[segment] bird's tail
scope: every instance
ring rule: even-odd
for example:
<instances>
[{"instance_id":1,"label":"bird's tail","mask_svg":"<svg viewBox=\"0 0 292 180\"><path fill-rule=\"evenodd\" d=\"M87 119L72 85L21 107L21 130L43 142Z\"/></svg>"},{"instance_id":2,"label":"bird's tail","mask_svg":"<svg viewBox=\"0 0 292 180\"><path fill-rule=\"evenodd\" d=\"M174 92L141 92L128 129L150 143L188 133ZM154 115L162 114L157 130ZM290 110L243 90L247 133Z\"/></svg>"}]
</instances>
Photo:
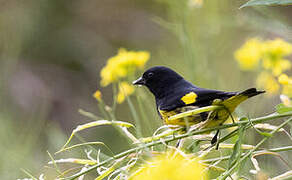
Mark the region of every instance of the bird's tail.
<instances>
[{"instance_id":1,"label":"bird's tail","mask_svg":"<svg viewBox=\"0 0 292 180\"><path fill-rule=\"evenodd\" d=\"M266 91L259 91L255 88L251 88L244 91L240 92L233 96L223 101L222 104L231 112L233 112L238 105L244 101L249 98L265 92Z\"/></svg>"},{"instance_id":2,"label":"bird's tail","mask_svg":"<svg viewBox=\"0 0 292 180\"><path fill-rule=\"evenodd\" d=\"M259 91L255 88L252 88L248 89L244 91L239 93L238 95L243 95L248 97L249 98L257 95L263 93L265 93L265 91Z\"/></svg>"}]
</instances>

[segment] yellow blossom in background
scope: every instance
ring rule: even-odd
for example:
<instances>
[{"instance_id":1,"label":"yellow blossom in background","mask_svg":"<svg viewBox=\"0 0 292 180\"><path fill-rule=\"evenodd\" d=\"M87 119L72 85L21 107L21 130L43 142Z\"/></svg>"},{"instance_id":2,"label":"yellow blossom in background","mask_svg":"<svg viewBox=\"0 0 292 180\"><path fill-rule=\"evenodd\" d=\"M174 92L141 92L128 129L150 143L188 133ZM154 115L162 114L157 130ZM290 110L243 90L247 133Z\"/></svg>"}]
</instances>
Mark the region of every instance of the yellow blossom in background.
<instances>
[{"instance_id":1,"label":"yellow blossom in background","mask_svg":"<svg viewBox=\"0 0 292 180\"><path fill-rule=\"evenodd\" d=\"M262 54L262 50L261 41L257 38L254 38L250 39L239 49L234 54L236 59L239 64L241 70L252 70L256 69L258 65Z\"/></svg>"},{"instance_id":2,"label":"yellow blossom in background","mask_svg":"<svg viewBox=\"0 0 292 180\"><path fill-rule=\"evenodd\" d=\"M271 70L274 75L277 76L281 74L283 72L290 69L291 68L291 64L290 61L283 59L274 59L266 58L264 59L263 60L263 67L268 70Z\"/></svg>"},{"instance_id":3,"label":"yellow blossom in background","mask_svg":"<svg viewBox=\"0 0 292 180\"><path fill-rule=\"evenodd\" d=\"M280 75L283 72L289 70L292 66L290 61L283 58L292 53L292 45L279 38L274 40L261 41L257 38L253 38L248 40L242 47L235 52L235 57L239 64L241 70L254 70L262 60L262 67L267 70L269 70L276 76Z\"/></svg>"},{"instance_id":4,"label":"yellow blossom in background","mask_svg":"<svg viewBox=\"0 0 292 180\"><path fill-rule=\"evenodd\" d=\"M207 177L207 173L204 169L203 165L199 164L198 159L191 159L177 152L168 152L157 156L151 159L142 165L138 171L129 179L132 180L186 180L204 180L208 179Z\"/></svg>"},{"instance_id":5,"label":"yellow blossom in background","mask_svg":"<svg viewBox=\"0 0 292 180\"><path fill-rule=\"evenodd\" d=\"M102 99L101 98L102 96L100 91L98 89L93 95L94 98L99 102L101 102Z\"/></svg>"},{"instance_id":6,"label":"yellow blossom in background","mask_svg":"<svg viewBox=\"0 0 292 180\"><path fill-rule=\"evenodd\" d=\"M239 63L240 69L245 70L253 70L257 67L262 67L263 71L258 75L256 83L259 87L264 89L270 94L276 94L280 88L279 83L283 85L282 89L282 93L291 97L292 95L292 80L286 75L281 73L291 69L292 65L290 60L285 59L285 57L292 54L292 44L278 38L278 39L262 41L256 38L254 38L247 41L240 49L235 52L235 58ZM278 78L278 81L275 79ZM261 64L261 66L257 65Z\"/></svg>"},{"instance_id":7,"label":"yellow blossom in background","mask_svg":"<svg viewBox=\"0 0 292 180\"><path fill-rule=\"evenodd\" d=\"M289 80L289 76L288 78L287 74L281 74L278 78L279 83L282 84L286 84L284 85L288 84Z\"/></svg>"},{"instance_id":8,"label":"yellow blossom in background","mask_svg":"<svg viewBox=\"0 0 292 180\"><path fill-rule=\"evenodd\" d=\"M281 74L278 78L279 83L284 85L288 85L290 82L292 85L292 79L291 79L285 74Z\"/></svg>"},{"instance_id":9,"label":"yellow blossom in background","mask_svg":"<svg viewBox=\"0 0 292 180\"><path fill-rule=\"evenodd\" d=\"M117 55L108 59L106 66L102 69L100 74L101 76L101 84L102 86L106 86L121 79L133 74L137 69L143 69L144 65L148 61L150 57L150 53L146 51L128 51L125 49L120 49Z\"/></svg>"},{"instance_id":10,"label":"yellow blossom in background","mask_svg":"<svg viewBox=\"0 0 292 180\"><path fill-rule=\"evenodd\" d=\"M120 105L123 101L124 103L125 98L130 95L133 94L134 90L134 87L126 82L121 82L119 85L119 91L117 97L117 101Z\"/></svg>"},{"instance_id":11,"label":"yellow blossom in background","mask_svg":"<svg viewBox=\"0 0 292 180\"><path fill-rule=\"evenodd\" d=\"M261 72L257 78L256 83L259 88L264 88L262 89L266 90L269 95L276 94L278 91L280 87L277 81L272 74L271 74L267 72Z\"/></svg>"},{"instance_id":12,"label":"yellow blossom in background","mask_svg":"<svg viewBox=\"0 0 292 180\"><path fill-rule=\"evenodd\" d=\"M292 45L287 42L286 42L281 39L277 39L273 40L269 40L264 42L262 46L263 48L263 67L268 70L271 70L275 76L277 76L281 74L283 72L290 69L291 67L291 62L288 60L284 59L284 57L291 54L292 52Z\"/></svg>"},{"instance_id":13,"label":"yellow blossom in background","mask_svg":"<svg viewBox=\"0 0 292 180\"><path fill-rule=\"evenodd\" d=\"M282 90L282 94L286 95L290 97L292 97L292 78L288 77L289 76L285 74L281 74L278 78L279 83L283 85Z\"/></svg>"},{"instance_id":14,"label":"yellow blossom in background","mask_svg":"<svg viewBox=\"0 0 292 180\"><path fill-rule=\"evenodd\" d=\"M274 40L268 40L264 42L263 51L268 54L275 57L283 57L288 55L292 53L292 45L289 43L279 38L278 38Z\"/></svg>"},{"instance_id":15,"label":"yellow blossom in background","mask_svg":"<svg viewBox=\"0 0 292 180\"><path fill-rule=\"evenodd\" d=\"M292 84L287 84L289 85L283 85L282 92L282 94L286 95L291 98L292 98Z\"/></svg>"}]
</instances>

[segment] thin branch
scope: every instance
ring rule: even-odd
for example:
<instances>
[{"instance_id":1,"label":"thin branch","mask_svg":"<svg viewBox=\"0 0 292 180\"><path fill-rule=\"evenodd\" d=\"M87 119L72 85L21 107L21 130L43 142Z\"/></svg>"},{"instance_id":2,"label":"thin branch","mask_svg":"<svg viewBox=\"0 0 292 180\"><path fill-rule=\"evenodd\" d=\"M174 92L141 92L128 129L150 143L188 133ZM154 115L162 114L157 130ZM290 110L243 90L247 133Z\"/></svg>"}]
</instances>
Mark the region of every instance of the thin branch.
<instances>
[{"instance_id":1,"label":"thin branch","mask_svg":"<svg viewBox=\"0 0 292 180\"><path fill-rule=\"evenodd\" d=\"M288 146L284 147L274 148L271 149L256 151L251 154L265 153L268 152L277 152L288 151L292 150L292 146ZM203 160L201 160L201 162L208 163L209 163L221 160L221 161L224 160L229 160L231 156L225 156L223 157L215 158ZM245 152L244 154L243 152L242 157L247 154Z\"/></svg>"},{"instance_id":2,"label":"thin branch","mask_svg":"<svg viewBox=\"0 0 292 180\"><path fill-rule=\"evenodd\" d=\"M257 149L268 139L271 137L269 136L267 136L263 138L255 147L255 148L246 153L243 157L232 166L229 170L222 174L219 178L221 180L221 179L223 180L227 178L238 165L248 157ZM284 122L279 126L278 127L277 129L273 130L270 134L272 135L282 128L282 127L288 123L292 120L292 118L290 118Z\"/></svg>"},{"instance_id":3,"label":"thin branch","mask_svg":"<svg viewBox=\"0 0 292 180\"><path fill-rule=\"evenodd\" d=\"M174 135L171 137L164 140L165 143L184 138L190 136L194 135L201 134L212 131L222 129L224 129L241 125L250 123L251 122L255 124L257 123L261 123L266 121L279 118L292 116L292 111L288 113L281 114L277 114L275 113L264 117L256 118L251 120L241 121L231 124L227 124L220 126L209 128L204 129L196 131L194 131L179 135ZM108 163L114 160L122 157L148 147L151 147L163 143L160 141L155 141L144 145L130 149L108 159L96 165L90 167L85 171L77 173L76 174L66 178L61 178L65 180L72 180L95 169ZM256 148L263 143L259 142L261 143L256 146ZM250 155L250 153L247 154ZM252 150L251 153L253 152Z\"/></svg>"}]
</instances>

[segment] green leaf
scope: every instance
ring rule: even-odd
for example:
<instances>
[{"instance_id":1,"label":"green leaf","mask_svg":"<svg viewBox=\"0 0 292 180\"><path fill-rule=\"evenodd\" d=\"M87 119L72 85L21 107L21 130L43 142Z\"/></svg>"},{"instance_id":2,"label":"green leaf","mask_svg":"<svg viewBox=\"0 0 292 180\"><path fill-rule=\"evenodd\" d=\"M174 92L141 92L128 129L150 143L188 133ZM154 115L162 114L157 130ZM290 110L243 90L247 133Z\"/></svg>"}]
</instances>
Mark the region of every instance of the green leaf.
<instances>
[{"instance_id":1,"label":"green leaf","mask_svg":"<svg viewBox=\"0 0 292 180\"><path fill-rule=\"evenodd\" d=\"M246 7L249 6L267 5L268 6L283 5L290 5L292 4L292 0L251 0L241 6L240 8Z\"/></svg>"},{"instance_id":2,"label":"green leaf","mask_svg":"<svg viewBox=\"0 0 292 180\"><path fill-rule=\"evenodd\" d=\"M237 141L234 146L232 155L231 156L228 163L228 169L230 169L232 167L233 163L237 156L239 149L240 145L239 147L239 141Z\"/></svg>"},{"instance_id":3,"label":"green leaf","mask_svg":"<svg viewBox=\"0 0 292 180\"><path fill-rule=\"evenodd\" d=\"M251 125L256 131L258 133L263 136L268 137L272 137L272 134L267 132L260 131L260 130L256 128L250 120L251 119L247 119L249 120Z\"/></svg>"},{"instance_id":4,"label":"green leaf","mask_svg":"<svg viewBox=\"0 0 292 180\"><path fill-rule=\"evenodd\" d=\"M68 147L64 148L61 150L55 153L56 154L64 151L73 149L73 148L89 145L102 145L107 146L102 142L87 142L79 144L78 144Z\"/></svg>"},{"instance_id":5,"label":"green leaf","mask_svg":"<svg viewBox=\"0 0 292 180\"><path fill-rule=\"evenodd\" d=\"M277 113L282 114L292 111L292 107L286 106L285 105L281 103L281 104L276 105L276 109Z\"/></svg>"},{"instance_id":6,"label":"green leaf","mask_svg":"<svg viewBox=\"0 0 292 180\"><path fill-rule=\"evenodd\" d=\"M272 137L272 134L267 132L264 132L257 130L258 133L263 136L268 137ZM255 127L255 129L256 129L256 128Z\"/></svg>"},{"instance_id":7,"label":"green leaf","mask_svg":"<svg viewBox=\"0 0 292 180\"><path fill-rule=\"evenodd\" d=\"M233 166L236 161L238 161L241 156L241 147L243 136L244 126L240 126L238 133L238 138L233 148L233 152L229 160L228 166L228 170L229 169Z\"/></svg>"},{"instance_id":8,"label":"green leaf","mask_svg":"<svg viewBox=\"0 0 292 180\"><path fill-rule=\"evenodd\" d=\"M242 117L238 120L241 121L247 121L249 119L246 117Z\"/></svg>"},{"instance_id":9,"label":"green leaf","mask_svg":"<svg viewBox=\"0 0 292 180\"><path fill-rule=\"evenodd\" d=\"M133 127L135 126L131 124L126 122L120 121L114 121L102 120L98 120L96 121L90 122L82 125L78 125L72 132L71 135L65 144L60 151L60 152L64 150L70 142L76 133L85 129L87 129L93 127L104 125L115 125L121 127L130 128L128 127Z\"/></svg>"}]
</instances>

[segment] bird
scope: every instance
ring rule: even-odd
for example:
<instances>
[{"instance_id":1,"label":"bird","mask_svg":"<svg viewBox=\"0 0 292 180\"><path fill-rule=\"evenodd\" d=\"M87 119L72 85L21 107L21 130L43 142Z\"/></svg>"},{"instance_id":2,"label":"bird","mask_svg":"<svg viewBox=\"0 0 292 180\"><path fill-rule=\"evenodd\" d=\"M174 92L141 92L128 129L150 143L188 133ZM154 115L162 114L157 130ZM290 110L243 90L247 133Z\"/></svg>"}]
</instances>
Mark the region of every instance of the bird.
<instances>
[{"instance_id":1,"label":"bird","mask_svg":"<svg viewBox=\"0 0 292 180\"><path fill-rule=\"evenodd\" d=\"M186 126L189 125L201 124L199 128L207 128L222 125L234 111L239 104L251 97L264 93L266 91L260 91L255 88L250 88L246 90L238 92L228 92L203 88L197 86L186 80L179 74L170 68L163 66L154 66L145 71L142 76L133 82L133 85L146 86L155 97L156 107L158 114L165 124L170 125ZM224 107L224 108L208 112L204 112L181 118L171 120L168 118L177 114L199 108L206 107L206 106L216 105ZM217 131L216 136L219 135Z\"/></svg>"}]
</instances>

